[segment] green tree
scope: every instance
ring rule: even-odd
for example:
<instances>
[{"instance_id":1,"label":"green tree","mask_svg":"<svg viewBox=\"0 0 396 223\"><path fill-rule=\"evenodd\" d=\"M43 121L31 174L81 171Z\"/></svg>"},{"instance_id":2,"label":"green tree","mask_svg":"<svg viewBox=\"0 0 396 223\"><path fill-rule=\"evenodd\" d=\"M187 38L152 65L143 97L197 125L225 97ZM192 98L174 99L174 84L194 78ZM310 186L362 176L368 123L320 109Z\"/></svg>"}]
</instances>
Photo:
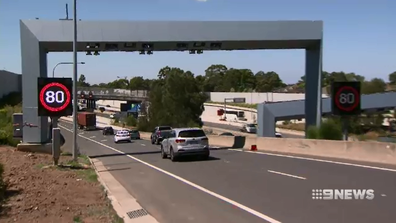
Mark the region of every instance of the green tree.
<instances>
[{"instance_id":1,"label":"green tree","mask_svg":"<svg viewBox=\"0 0 396 223\"><path fill-rule=\"evenodd\" d=\"M270 92L276 89L281 88L286 86L280 78L278 74L276 72L272 71L266 73L262 71L260 71L255 75L256 81L256 91L259 92Z\"/></svg>"},{"instance_id":2,"label":"green tree","mask_svg":"<svg viewBox=\"0 0 396 223\"><path fill-rule=\"evenodd\" d=\"M178 68L165 67L159 71L159 79L154 81L151 87L149 98L150 98L150 104L148 114L148 121L151 127L158 125L169 125L175 127L198 126L203 126L200 117L203 111L203 104L207 98L205 94L201 93L201 91L199 83L192 73L188 71L186 72Z\"/></svg>"},{"instance_id":3,"label":"green tree","mask_svg":"<svg viewBox=\"0 0 396 223\"><path fill-rule=\"evenodd\" d=\"M223 87L223 79L228 69L225 65L218 64L214 64L209 67L205 70L205 80L203 86L203 91L208 92L224 92L228 90Z\"/></svg>"},{"instance_id":4,"label":"green tree","mask_svg":"<svg viewBox=\"0 0 396 223\"><path fill-rule=\"evenodd\" d=\"M79 77L78 82L77 80L77 85L81 87L89 87L90 85L90 84L86 82L86 78L84 74L81 74Z\"/></svg>"},{"instance_id":5,"label":"green tree","mask_svg":"<svg viewBox=\"0 0 396 223\"><path fill-rule=\"evenodd\" d=\"M396 84L396 71L394 72L390 74L389 74L388 78L390 83L392 84Z\"/></svg>"},{"instance_id":6,"label":"green tree","mask_svg":"<svg viewBox=\"0 0 396 223\"><path fill-rule=\"evenodd\" d=\"M150 81L146 79L145 80L142 76L138 76L130 79L129 84L129 89L132 90L149 90L150 86Z\"/></svg>"}]
</instances>

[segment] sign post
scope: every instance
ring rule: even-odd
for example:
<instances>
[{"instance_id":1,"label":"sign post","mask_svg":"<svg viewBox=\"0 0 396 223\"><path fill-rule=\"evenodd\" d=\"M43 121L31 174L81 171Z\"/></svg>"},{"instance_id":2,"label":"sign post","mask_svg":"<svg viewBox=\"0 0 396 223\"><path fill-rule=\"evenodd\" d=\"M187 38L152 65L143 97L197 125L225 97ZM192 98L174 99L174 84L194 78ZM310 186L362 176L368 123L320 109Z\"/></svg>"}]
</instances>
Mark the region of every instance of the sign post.
<instances>
[{"instance_id":1,"label":"sign post","mask_svg":"<svg viewBox=\"0 0 396 223\"><path fill-rule=\"evenodd\" d=\"M38 77L38 116L45 116L51 118L51 122L52 129L50 130L52 134L52 153L55 165L59 164L58 163L60 151L60 131L58 127L58 118L64 116L68 116L73 114L72 97L72 78L48 78Z\"/></svg>"},{"instance_id":2,"label":"sign post","mask_svg":"<svg viewBox=\"0 0 396 223\"><path fill-rule=\"evenodd\" d=\"M349 118L352 116L361 115L361 82L332 82L332 111L333 115L340 116L343 123L343 135L344 135L343 139L347 141L348 139L348 130Z\"/></svg>"}]
</instances>

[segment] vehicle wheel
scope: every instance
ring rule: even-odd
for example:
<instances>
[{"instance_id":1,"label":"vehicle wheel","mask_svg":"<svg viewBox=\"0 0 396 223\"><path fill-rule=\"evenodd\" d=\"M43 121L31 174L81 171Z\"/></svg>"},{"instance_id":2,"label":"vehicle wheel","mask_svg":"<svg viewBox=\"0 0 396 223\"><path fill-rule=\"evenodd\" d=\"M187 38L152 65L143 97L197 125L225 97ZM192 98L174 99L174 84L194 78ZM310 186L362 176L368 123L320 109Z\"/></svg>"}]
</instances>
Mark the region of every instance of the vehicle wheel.
<instances>
[{"instance_id":1,"label":"vehicle wheel","mask_svg":"<svg viewBox=\"0 0 396 223\"><path fill-rule=\"evenodd\" d=\"M209 159L210 155L208 153L206 156L205 154L202 158L205 160Z\"/></svg>"},{"instance_id":2,"label":"vehicle wheel","mask_svg":"<svg viewBox=\"0 0 396 223\"><path fill-rule=\"evenodd\" d=\"M127 141L130 143L133 141L131 140Z\"/></svg>"},{"instance_id":3,"label":"vehicle wheel","mask_svg":"<svg viewBox=\"0 0 396 223\"><path fill-rule=\"evenodd\" d=\"M151 144L154 144L154 142L152 138L151 140Z\"/></svg>"},{"instance_id":4,"label":"vehicle wheel","mask_svg":"<svg viewBox=\"0 0 396 223\"><path fill-rule=\"evenodd\" d=\"M166 159L167 157L167 155L164 151L163 147L161 145L161 155L162 159Z\"/></svg>"},{"instance_id":5,"label":"vehicle wheel","mask_svg":"<svg viewBox=\"0 0 396 223\"><path fill-rule=\"evenodd\" d=\"M116 145L118 142L119 141L115 141Z\"/></svg>"},{"instance_id":6,"label":"vehicle wheel","mask_svg":"<svg viewBox=\"0 0 396 223\"><path fill-rule=\"evenodd\" d=\"M170 158L172 162L175 162L176 161L176 157L174 156L174 152L172 148L170 148Z\"/></svg>"},{"instance_id":7,"label":"vehicle wheel","mask_svg":"<svg viewBox=\"0 0 396 223\"><path fill-rule=\"evenodd\" d=\"M158 145L160 144L159 140L157 139L156 138L155 144Z\"/></svg>"}]
</instances>

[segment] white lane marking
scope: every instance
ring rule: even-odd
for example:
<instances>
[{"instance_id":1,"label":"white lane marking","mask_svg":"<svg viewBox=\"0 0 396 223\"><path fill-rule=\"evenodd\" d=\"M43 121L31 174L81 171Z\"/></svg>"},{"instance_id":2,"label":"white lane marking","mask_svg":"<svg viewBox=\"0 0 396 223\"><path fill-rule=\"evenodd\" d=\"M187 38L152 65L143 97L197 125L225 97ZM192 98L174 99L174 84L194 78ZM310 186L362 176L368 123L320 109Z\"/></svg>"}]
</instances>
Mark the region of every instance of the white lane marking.
<instances>
[{"instance_id":1,"label":"white lane marking","mask_svg":"<svg viewBox=\"0 0 396 223\"><path fill-rule=\"evenodd\" d=\"M381 194L382 197L386 197L386 194Z\"/></svg>"},{"instance_id":2,"label":"white lane marking","mask_svg":"<svg viewBox=\"0 0 396 223\"><path fill-rule=\"evenodd\" d=\"M226 202L239 208L253 215L269 222L270 223L281 223L281 222L270 217L266 215L234 201L228 198L211 191L205 188L187 180L174 174L155 166L148 163L133 156L127 154L121 151L102 143L98 142L94 140L84 136L80 136L80 137L100 145L121 154L125 155L130 158L134 160L152 168L169 176L174 178L199 190L215 197ZM72 130L66 129L64 129L70 132L72 132Z\"/></svg>"},{"instance_id":3,"label":"white lane marking","mask_svg":"<svg viewBox=\"0 0 396 223\"><path fill-rule=\"evenodd\" d=\"M249 153L259 154L271 156L276 156L280 157L296 159L312 161L328 163L341 165L357 167L371 169L386 171L392 172L396 172L396 169L386 168L372 166L357 164L349 163L334 161L318 159L305 157L301 157L288 155L284 155L271 153L261 152L255 151L240 151ZM239 151L241 150L233 150L235 151Z\"/></svg>"},{"instance_id":4,"label":"white lane marking","mask_svg":"<svg viewBox=\"0 0 396 223\"><path fill-rule=\"evenodd\" d=\"M103 140L100 141L103 142L107 141L107 139L103 139Z\"/></svg>"},{"instance_id":5,"label":"white lane marking","mask_svg":"<svg viewBox=\"0 0 396 223\"><path fill-rule=\"evenodd\" d=\"M96 138L96 136L91 136L88 138Z\"/></svg>"},{"instance_id":6,"label":"white lane marking","mask_svg":"<svg viewBox=\"0 0 396 223\"><path fill-rule=\"evenodd\" d=\"M145 144L141 144L141 146L147 146Z\"/></svg>"},{"instance_id":7,"label":"white lane marking","mask_svg":"<svg viewBox=\"0 0 396 223\"><path fill-rule=\"evenodd\" d=\"M267 171L274 174L277 174L290 177L299 179L304 180L306 180L306 178L298 176L285 173L275 171L269 170Z\"/></svg>"}]
</instances>

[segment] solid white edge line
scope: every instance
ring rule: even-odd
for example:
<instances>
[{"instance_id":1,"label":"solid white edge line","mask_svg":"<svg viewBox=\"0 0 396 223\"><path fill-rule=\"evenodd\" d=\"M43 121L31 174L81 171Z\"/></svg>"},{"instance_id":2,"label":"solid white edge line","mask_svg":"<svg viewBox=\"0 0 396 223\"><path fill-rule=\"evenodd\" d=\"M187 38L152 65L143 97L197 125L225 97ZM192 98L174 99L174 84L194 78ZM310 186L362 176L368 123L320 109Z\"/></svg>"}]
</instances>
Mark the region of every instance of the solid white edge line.
<instances>
[{"instance_id":1,"label":"solid white edge line","mask_svg":"<svg viewBox=\"0 0 396 223\"><path fill-rule=\"evenodd\" d=\"M226 202L239 208L257 217L267 221L270 223L281 223L281 222L270 217L250 208L230 199L209 190L205 188L187 180L167 171L148 163L133 156L127 154L123 152L105 144L99 142L84 136L79 135L81 136L80 137L100 145L121 154L125 155L130 158L134 160L152 168L169 176L174 178L199 190L215 197ZM70 132L74 132L73 131L63 127L61 127Z\"/></svg>"},{"instance_id":2,"label":"solid white edge line","mask_svg":"<svg viewBox=\"0 0 396 223\"><path fill-rule=\"evenodd\" d=\"M341 165L357 167L369 169L381 170L383 171L396 172L396 169L386 168L371 166L358 164L348 163L343 162L326 160L311 158L306 157L302 157L287 155L277 154L264 152L248 151L240 151L249 153L266 155L271 156L275 156L279 157L296 159L312 161L328 163ZM237 151L239 150L234 150Z\"/></svg>"},{"instance_id":3,"label":"solid white edge line","mask_svg":"<svg viewBox=\"0 0 396 223\"><path fill-rule=\"evenodd\" d=\"M281 172L270 170L267 171L274 174L277 174L290 177L299 179L304 180L306 180L306 178L294 175Z\"/></svg>"},{"instance_id":4,"label":"solid white edge line","mask_svg":"<svg viewBox=\"0 0 396 223\"><path fill-rule=\"evenodd\" d=\"M358 164L348 163L344 162L334 161L319 159L304 157L295 156L289 155L285 155L272 153L255 151L248 151L241 149L227 149L229 150L243 152L251 153L256 154L261 154L270 156L274 156L286 158L296 159L312 161L319 162L335 164L349 166L364 168L369 169L379 170L383 171L396 172L396 169L387 168L372 166ZM61 121L68 122L70 121L64 120Z\"/></svg>"}]
</instances>

